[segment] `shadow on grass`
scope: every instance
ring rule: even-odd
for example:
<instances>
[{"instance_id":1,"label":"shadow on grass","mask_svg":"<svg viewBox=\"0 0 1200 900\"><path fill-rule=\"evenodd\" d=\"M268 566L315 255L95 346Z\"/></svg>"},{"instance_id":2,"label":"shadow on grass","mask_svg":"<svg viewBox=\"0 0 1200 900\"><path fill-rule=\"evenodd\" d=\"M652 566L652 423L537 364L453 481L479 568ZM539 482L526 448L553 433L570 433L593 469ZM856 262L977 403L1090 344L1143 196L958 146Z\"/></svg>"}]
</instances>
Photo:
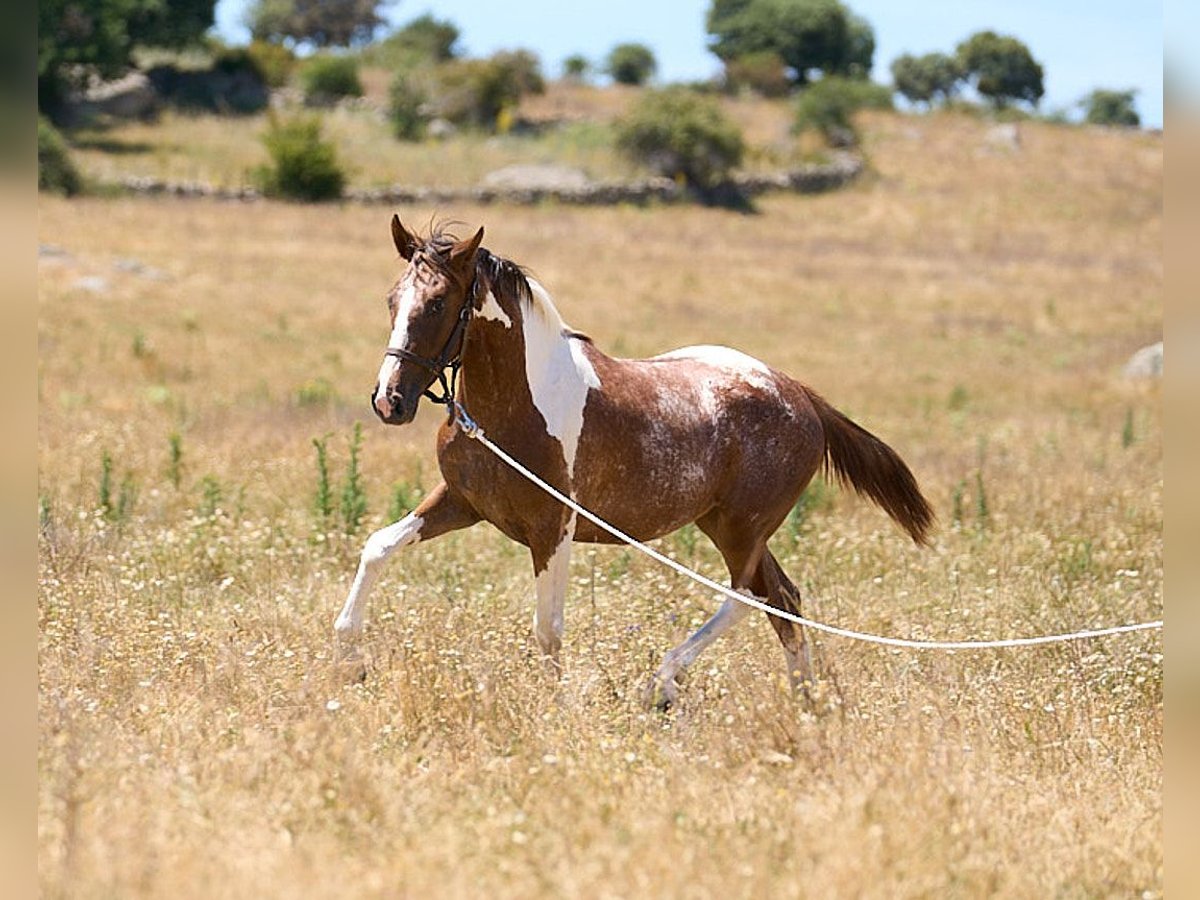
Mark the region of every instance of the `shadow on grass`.
<instances>
[{"instance_id":1,"label":"shadow on grass","mask_svg":"<svg viewBox=\"0 0 1200 900\"><path fill-rule=\"evenodd\" d=\"M71 145L75 148L81 150L92 150L115 155L129 155L150 153L155 149L155 145L145 141L126 141L110 137L96 135L72 136Z\"/></svg>"}]
</instances>

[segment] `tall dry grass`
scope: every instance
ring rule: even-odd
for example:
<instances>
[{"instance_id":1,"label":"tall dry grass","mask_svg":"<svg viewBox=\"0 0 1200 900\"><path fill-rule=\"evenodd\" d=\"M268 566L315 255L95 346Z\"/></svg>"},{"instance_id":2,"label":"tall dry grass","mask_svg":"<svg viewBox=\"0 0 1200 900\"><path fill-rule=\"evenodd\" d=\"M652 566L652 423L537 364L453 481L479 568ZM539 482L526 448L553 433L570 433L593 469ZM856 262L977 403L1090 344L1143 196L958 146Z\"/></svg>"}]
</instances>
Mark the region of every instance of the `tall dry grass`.
<instances>
[{"instance_id":1,"label":"tall dry grass","mask_svg":"<svg viewBox=\"0 0 1200 900\"><path fill-rule=\"evenodd\" d=\"M38 234L67 253L40 261L39 875L45 896L478 896L1033 896L1156 895L1162 891L1162 639L1152 634L1036 650L946 654L897 652L816 637L823 701L817 715L802 709L782 685L782 658L769 625L758 616L699 659L671 715L644 713L638 694L662 655L716 606L706 592L617 548L580 548L573 559L563 681L549 683L533 650L528 555L485 526L403 550L374 594L367 640L372 666L365 684L346 685L331 663L331 628L361 540L313 517L314 439L327 434L332 476L342 476L352 423L362 421L371 525L381 524L396 487L409 503L435 483L432 409L401 431L375 424L365 402L387 333L382 294L396 273L384 209L164 201L43 199ZM941 525L930 551L915 550L878 510L828 489L778 534L775 547L819 619L891 634L962 638L1038 633L1158 617L1162 608L1162 422L1159 386L1123 381L1119 366L1134 349L1162 336L1162 142L1149 136L1026 125L1018 153L988 151L978 121L874 117L866 125L874 175L846 193L765 199L754 217L706 209L402 208L410 224L441 214L488 226L488 246L532 267L570 321L612 352L641 355L700 340L731 343L803 378L902 452L938 509ZM719 577L719 558L688 530L661 543L673 555ZM103 454L110 456L109 513L98 510Z\"/></svg>"}]
</instances>

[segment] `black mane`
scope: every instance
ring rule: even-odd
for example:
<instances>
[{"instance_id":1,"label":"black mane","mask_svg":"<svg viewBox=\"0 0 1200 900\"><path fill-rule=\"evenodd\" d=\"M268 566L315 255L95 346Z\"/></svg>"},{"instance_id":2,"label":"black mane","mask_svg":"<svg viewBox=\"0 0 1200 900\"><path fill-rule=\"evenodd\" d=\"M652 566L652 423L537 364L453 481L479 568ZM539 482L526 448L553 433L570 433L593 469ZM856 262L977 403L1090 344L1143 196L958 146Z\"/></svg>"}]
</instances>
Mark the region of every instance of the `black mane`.
<instances>
[{"instance_id":1,"label":"black mane","mask_svg":"<svg viewBox=\"0 0 1200 900\"><path fill-rule=\"evenodd\" d=\"M525 303L531 302L532 294L525 269L512 261L495 255L482 246L476 255L475 279L486 284L489 288L504 296L514 296ZM451 249L460 239L449 229L447 224L439 223L433 227L430 235L422 242L418 251L430 262L445 272L449 272L449 258Z\"/></svg>"}]
</instances>

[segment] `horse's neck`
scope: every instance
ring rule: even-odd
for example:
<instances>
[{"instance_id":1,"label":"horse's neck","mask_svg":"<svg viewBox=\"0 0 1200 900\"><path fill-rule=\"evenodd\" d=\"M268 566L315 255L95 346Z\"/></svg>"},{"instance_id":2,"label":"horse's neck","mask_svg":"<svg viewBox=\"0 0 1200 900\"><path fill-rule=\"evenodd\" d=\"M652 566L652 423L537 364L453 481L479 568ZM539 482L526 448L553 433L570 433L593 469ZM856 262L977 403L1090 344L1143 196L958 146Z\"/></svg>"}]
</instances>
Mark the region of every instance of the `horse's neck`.
<instances>
[{"instance_id":1,"label":"horse's neck","mask_svg":"<svg viewBox=\"0 0 1200 900\"><path fill-rule=\"evenodd\" d=\"M468 411L484 420L495 411L503 410L506 415L542 421L547 431L562 442L568 463L572 462L582 424L582 415L588 389L601 386L580 339L574 339L544 289L533 282L531 301L486 296L479 317L491 321L479 323L477 334L464 358L463 373L466 402L482 408ZM516 408L514 400L529 397L533 408Z\"/></svg>"}]
</instances>

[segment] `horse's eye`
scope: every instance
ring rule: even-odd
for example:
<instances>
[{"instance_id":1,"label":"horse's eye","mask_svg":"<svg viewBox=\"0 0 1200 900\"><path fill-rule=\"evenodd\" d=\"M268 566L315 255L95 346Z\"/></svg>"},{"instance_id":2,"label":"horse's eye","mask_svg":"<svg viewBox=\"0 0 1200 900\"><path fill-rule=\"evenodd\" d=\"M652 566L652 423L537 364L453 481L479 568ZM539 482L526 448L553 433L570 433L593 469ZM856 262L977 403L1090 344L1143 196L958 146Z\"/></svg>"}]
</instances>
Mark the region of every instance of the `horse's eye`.
<instances>
[{"instance_id":1,"label":"horse's eye","mask_svg":"<svg viewBox=\"0 0 1200 900\"><path fill-rule=\"evenodd\" d=\"M433 313L440 314L444 308L444 299L440 297L434 297L430 302L430 308Z\"/></svg>"}]
</instances>

